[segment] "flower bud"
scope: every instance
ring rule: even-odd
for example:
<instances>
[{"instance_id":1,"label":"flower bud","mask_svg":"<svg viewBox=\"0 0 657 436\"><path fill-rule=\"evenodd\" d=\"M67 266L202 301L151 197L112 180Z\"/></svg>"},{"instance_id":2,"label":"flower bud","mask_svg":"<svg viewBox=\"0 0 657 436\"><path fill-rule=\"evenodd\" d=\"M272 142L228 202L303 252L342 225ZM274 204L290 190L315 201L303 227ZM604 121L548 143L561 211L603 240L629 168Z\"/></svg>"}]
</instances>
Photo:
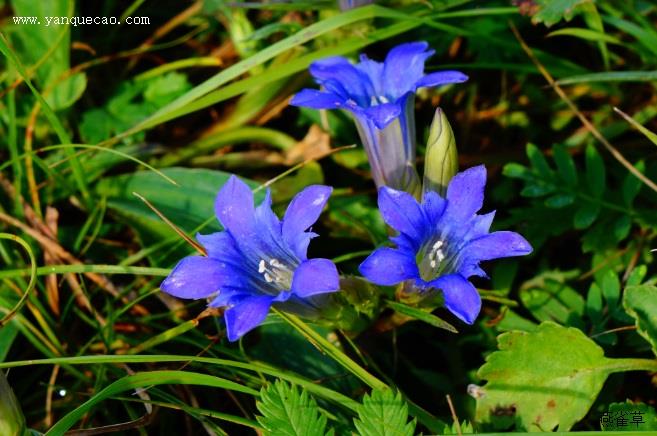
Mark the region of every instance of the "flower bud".
<instances>
[{"instance_id":1,"label":"flower bud","mask_svg":"<svg viewBox=\"0 0 657 436\"><path fill-rule=\"evenodd\" d=\"M17 401L9 385L3 372L0 370L0 435L22 435L26 434L26 427L24 418Z\"/></svg>"},{"instance_id":2,"label":"flower bud","mask_svg":"<svg viewBox=\"0 0 657 436\"><path fill-rule=\"evenodd\" d=\"M430 131L426 149L423 186L423 193L435 191L444 197L448 183L458 170L458 155L454 135L446 116L442 110L438 108L435 113Z\"/></svg>"}]
</instances>

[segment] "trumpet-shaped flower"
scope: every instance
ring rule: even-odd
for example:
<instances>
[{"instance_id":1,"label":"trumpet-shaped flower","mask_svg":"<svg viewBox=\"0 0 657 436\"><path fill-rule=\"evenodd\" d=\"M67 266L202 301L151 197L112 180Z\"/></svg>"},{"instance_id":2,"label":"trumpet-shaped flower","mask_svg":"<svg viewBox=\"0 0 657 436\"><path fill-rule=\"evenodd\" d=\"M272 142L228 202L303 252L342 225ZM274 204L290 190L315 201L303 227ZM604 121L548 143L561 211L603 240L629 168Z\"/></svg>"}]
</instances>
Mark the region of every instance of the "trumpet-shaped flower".
<instances>
[{"instance_id":1,"label":"trumpet-shaped flower","mask_svg":"<svg viewBox=\"0 0 657 436\"><path fill-rule=\"evenodd\" d=\"M269 189L261 205L255 208L252 190L236 177L232 176L218 193L215 204L215 214L226 231L205 235L197 234L197 239L206 250L207 256L189 256L180 261L161 285L162 291L177 297L190 299L211 298L210 307L226 306L225 317L228 339L234 341L260 324L265 318L272 304L283 303L298 307L313 309L313 296L339 290L339 277L335 264L327 259L307 259L307 250L310 240L317 235L308 229L318 218L331 193L331 187L316 185L307 187L293 198L282 220L273 214Z\"/></svg>"},{"instance_id":2,"label":"trumpet-shaped flower","mask_svg":"<svg viewBox=\"0 0 657 436\"><path fill-rule=\"evenodd\" d=\"M367 153L375 183L378 187L385 186L409 192L419 192L419 178L415 169L416 138L413 107L416 89L423 87L434 87L446 84L464 82L468 77L459 71L441 71L429 74L424 74L424 63L435 51L429 50L426 41L400 44L391 50L383 63L372 60L363 54L358 64L352 64L344 57L331 57L310 64L310 73L323 90L304 89L292 98L291 105L322 109L346 109L354 115L359 135Z\"/></svg>"},{"instance_id":3,"label":"trumpet-shaped flower","mask_svg":"<svg viewBox=\"0 0 657 436\"><path fill-rule=\"evenodd\" d=\"M467 280L472 276L486 277L485 273L479 266L479 262L500 258L526 255L532 251L530 244L518 233L507 231L488 232L494 217L494 212L482 215L476 213L483 205L486 171L484 165L471 168L454 176L447 188L446 199L432 191L425 194L421 205L407 193L384 187L379 189L378 205L385 222L400 233L391 239L398 247L394 248L385 247L375 250L360 266L360 272L371 282L381 285L393 285L408 281L420 292L433 289L442 291L446 308L466 323L472 324L480 311L481 300L476 288Z\"/></svg>"}]
</instances>

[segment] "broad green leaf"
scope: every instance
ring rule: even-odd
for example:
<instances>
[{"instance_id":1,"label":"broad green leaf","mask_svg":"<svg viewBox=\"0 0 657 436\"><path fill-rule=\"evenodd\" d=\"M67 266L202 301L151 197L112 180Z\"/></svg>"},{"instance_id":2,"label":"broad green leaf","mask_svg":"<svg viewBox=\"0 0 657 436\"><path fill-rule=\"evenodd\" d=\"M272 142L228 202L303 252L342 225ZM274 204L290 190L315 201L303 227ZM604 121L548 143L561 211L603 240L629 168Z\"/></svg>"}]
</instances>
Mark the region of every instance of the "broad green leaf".
<instances>
[{"instance_id":1,"label":"broad green leaf","mask_svg":"<svg viewBox=\"0 0 657 436\"><path fill-rule=\"evenodd\" d=\"M370 394L363 397L363 402L358 408L358 419L353 419L359 436L413 436L415 427L415 421L408 422L408 406L404 401L400 393L395 394L392 390L388 389L383 390L375 389Z\"/></svg>"},{"instance_id":2,"label":"broad green leaf","mask_svg":"<svg viewBox=\"0 0 657 436\"><path fill-rule=\"evenodd\" d=\"M508 331L517 330L529 332L536 330L538 326L538 324L523 317L507 307L503 308L503 316L500 322L496 324L496 328L500 331Z\"/></svg>"},{"instance_id":3,"label":"broad green leaf","mask_svg":"<svg viewBox=\"0 0 657 436\"><path fill-rule=\"evenodd\" d=\"M622 215L615 220L613 227L613 231L616 241L619 242L625 239L628 235L631 229L632 221L630 216L626 215Z\"/></svg>"},{"instance_id":4,"label":"broad green leaf","mask_svg":"<svg viewBox=\"0 0 657 436\"><path fill-rule=\"evenodd\" d=\"M551 431L556 427L561 431L567 431L586 415L611 370L605 367L609 360L604 357L603 350L578 329L563 327L551 322L544 322L532 333L514 331L501 334L498 338L498 350L488 356L485 364L478 370L478 376L487 382L482 389L482 395L477 399L476 416L479 423L489 423L496 429L504 429L514 424L517 429L523 431Z\"/></svg>"},{"instance_id":5,"label":"broad green leaf","mask_svg":"<svg viewBox=\"0 0 657 436\"><path fill-rule=\"evenodd\" d=\"M532 18L532 22L537 23L543 23L549 27L563 20L569 21L582 10L576 7L592 0L536 0L535 2L538 6L538 11Z\"/></svg>"},{"instance_id":6,"label":"broad green leaf","mask_svg":"<svg viewBox=\"0 0 657 436\"><path fill-rule=\"evenodd\" d=\"M657 432L657 413L654 408L641 402L637 403L628 400L623 403L613 403L609 405L608 412L601 417L600 422L602 431L628 431L649 432L647 431Z\"/></svg>"},{"instance_id":7,"label":"broad green leaf","mask_svg":"<svg viewBox=\"0 0 657 436\"><path fill-rule=\"evenodd\" d=\"M632 270L626 282L626 286L630 286L637 285L641 284L645 277L647 273L647 269L646 265L639 265Z\"/></svg>"},{"instance_id":8,"label":"broad green leaf","mask_svg":"<svg viewBox=\"0 0 657 436\"><path fill-rule=\"evenodd\" d=\"M277 380L260 390L260 400L255 403L261 415L257 417L257 421L265 428L264 435L299 436L316 435L320 436L326 434L327 417L320 410L315 401L306 391L281 380Z\"/></svg>"},{"instance_id":9,"label":"broad green leaf","mask_svg":"<svg viewBox=\"0 0 657 436\"><path fill-rule=\"evenodd\" d=\"M650 285L639 285L637 286L629 286L625 288L623 301L623 305L627 313L634 318L638 333L650 343L655 354L657 355L657 287Z\"/></svg>"},{"instance_id":10,"label":"broad green leaf","mask_svg":"<svg viewBox=\"0 0 657 436\"><path fill-rule=\"evenodd\" d=\"M85 90L87 85L87 76L83 73L77 73L68 77L57 84L50 94L46 95L45 98L53 110L62 110L71 106L81 97Z\"/></svg>"},{"instance_id":11,"label":"broad green leaf","mask_svg":"<svg viewBox=\"0 0 657 436\"><path fill-rule=\"evenodd\" d=\"M577 170L574 162L572 158L565 147L560 145L555 145L553 148L553 156L557 167L558 173L568 186L575 187L577 184Z\"/></svg>"},{"instance_id":12,"label":"broad green leaf","mask_svg":"<svg viewBox=\"0 0 657 436\"><path fill-rule=\"evenodd\" d=\"M596 198L600 198L604 194L606 187L606 174L604 162L598 151L597 151L595 147L589 144L586 149L585 155L586 157L586 178L589 189Z\"/></svg>"}]
</instances>

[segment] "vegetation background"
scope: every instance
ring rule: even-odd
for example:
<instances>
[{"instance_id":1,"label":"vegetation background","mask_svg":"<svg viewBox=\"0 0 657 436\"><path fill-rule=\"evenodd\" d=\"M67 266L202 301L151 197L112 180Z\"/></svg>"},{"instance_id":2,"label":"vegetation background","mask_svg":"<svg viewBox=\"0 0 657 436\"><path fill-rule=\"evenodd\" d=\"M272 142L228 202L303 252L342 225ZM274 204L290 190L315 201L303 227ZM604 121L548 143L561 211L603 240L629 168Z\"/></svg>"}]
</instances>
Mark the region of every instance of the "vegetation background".
<instances>
[{"instance_id":1,"label":"vegetation background","mask_svg":"<svg viewBox=\"0 0 657 436\"><path fill-rule=\"evenodd\" d=\"M80 434L114 431L130 434L243 434L285 429L290 434L344 433L377 434L442 433L499 430L599 430L602 415L629 399L650 427L656 399L657 297L652 251L655 235L657 112L657 3L647 0L462 0L386 1L342 12L334 1L233 2L218 0L179 1L121 0L99 2L0 0L0 262L0 361L16 399L2 379L0 429L31 428L57 435L75 426ZM227 343L218 311L206 311L204 301L183 302L160 293L157 286L177 260L194 250L179 234L220 230L212 214L212 200L230 172L271 187L278 210L305 185L322 182L336 188L316 231L323 236L310 245L312 255L333 258L343 273L355 273L361 259L386 239L364 153L355 130L347 114L289 108L289 96L311 82L306 70L313 59L364 52L377 60L399 42L425 40L436 50L426 70L459 69L471 77L465 84L420 92L416 103L420 163L434 110L440 105L449 118L457 140L461 169L484 162L489 174L485 211L497 210L497 226L522 232L536 249L530 257L496 262L488 267L492 280L477 282L485 302L481 318L468 327L439 310L432 315L390 303L386 315L398 310L409 322L390 330L376 323L355 338L277 314L237 344ZM17 24L16 16L117 16L122 25L61 25ZM127 16L148 18L148 24L125 25ZM384 389L386 385L400 390L397 397ZM511 391L502 382L525 386ZM451 322L459 333L444 329Z\"/></svg>"}]
</instances>

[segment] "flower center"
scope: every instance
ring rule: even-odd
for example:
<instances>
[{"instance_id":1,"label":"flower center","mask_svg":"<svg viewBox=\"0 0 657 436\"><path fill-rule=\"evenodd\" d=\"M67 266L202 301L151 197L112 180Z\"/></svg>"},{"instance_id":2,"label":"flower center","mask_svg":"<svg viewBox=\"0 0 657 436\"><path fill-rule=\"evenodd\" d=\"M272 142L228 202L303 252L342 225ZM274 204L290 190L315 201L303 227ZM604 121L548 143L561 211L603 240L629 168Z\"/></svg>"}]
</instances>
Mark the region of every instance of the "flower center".
<instances>
[{"instance_id":1,"label":"flower center","mask_svg":"<svg viewBox=\"0 0 657 436\"><path fill-rule=\"evenodd\" d=\"M388 103L390 102L387 97L386 97L382 95L378 96L372 95L370 105L372 106L376 106L382 104Z\"/></svg>"},{"instance_id":2,"label":"flower center","mask_svg":"<svg viewBox=\"0 0 657 436\"><path fill-rule=\"evenodd\" d=\"M278 260L279 259L272 258L268 262L264 259L261 259L258 266L258 273L261 274L266 282L273 285L281 290L286 291L291 288L292 278L293 274L292 270Z\"/></svg>"},{"instance_id":3,"label":"flower center","mask_svg":"<svg viewBox=\"0 0 657 436\"><path fill-rule=\"evenodd\" d=\"M436 278L445 268L448 262L445 262L446 256L445 250L446 248L444 241L438 240L430 245L428 244L419 250L417 260L420 275L424 281L430 281Z\"/></svg>"}]
</instances>

